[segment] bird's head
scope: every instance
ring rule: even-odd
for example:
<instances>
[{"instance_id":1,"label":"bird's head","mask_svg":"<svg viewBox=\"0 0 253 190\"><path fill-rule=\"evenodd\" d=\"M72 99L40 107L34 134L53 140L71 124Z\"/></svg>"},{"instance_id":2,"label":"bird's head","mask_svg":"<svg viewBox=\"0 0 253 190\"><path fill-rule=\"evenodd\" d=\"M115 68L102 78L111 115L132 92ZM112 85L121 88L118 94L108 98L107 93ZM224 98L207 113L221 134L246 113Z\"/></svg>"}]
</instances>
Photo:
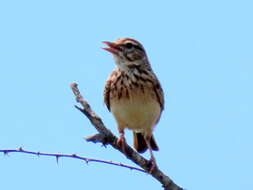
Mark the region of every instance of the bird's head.
<instances>
[{"instance_id":1,"label":"bird's head","mask_svg":"<svg viewBox=\"0 0 253 190\"><path fill-rule=\"evenodd\" d=\"M122 70L128 70L129 68L138 67L149 63L143 46L137 40L130 38L120 38L112 42L106 41L101 42L105 44L109 47L104 47L103 49L108 51L111 52L116 62L116 65Z\"/></svg>"}]
</instances>

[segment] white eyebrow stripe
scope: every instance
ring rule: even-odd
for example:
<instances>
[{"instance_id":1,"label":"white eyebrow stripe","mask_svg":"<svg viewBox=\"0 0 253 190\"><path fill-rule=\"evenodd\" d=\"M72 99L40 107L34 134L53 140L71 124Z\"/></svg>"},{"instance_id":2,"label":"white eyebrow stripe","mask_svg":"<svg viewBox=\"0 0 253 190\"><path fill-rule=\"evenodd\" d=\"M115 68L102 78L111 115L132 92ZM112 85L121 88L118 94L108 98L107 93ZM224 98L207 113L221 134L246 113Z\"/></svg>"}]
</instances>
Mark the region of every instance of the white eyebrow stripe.
<instances>
[{"instance_id":1,"label":"white eyebrow stripe","mask_svg":"<svg viewBox=\"0 0 253 190\"><path fill-rule=\"evenodd\" d=\"M134 45L138 46L140 45L135 42L130 40L126 40L124 43L124 44L131 43Z\"/></svg>"}]
</instances>

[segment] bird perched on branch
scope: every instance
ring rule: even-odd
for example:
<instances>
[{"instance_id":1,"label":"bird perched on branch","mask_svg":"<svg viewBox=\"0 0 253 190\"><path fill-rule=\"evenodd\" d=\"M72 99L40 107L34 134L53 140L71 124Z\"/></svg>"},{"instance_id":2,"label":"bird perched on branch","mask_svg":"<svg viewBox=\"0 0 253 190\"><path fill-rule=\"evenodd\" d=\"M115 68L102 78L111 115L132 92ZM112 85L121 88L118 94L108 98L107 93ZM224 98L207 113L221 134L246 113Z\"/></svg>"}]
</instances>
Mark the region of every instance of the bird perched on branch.
<instances>
[{"instance_id":1,"label":"bird perched on branch","mask_svg":"<svg viewBox=\"0 0 253 190\"><path fill-rule=\"evenodd\" d=\"M102 49L109 51L112 55L116 63L116 68L109 76L106 82L104 90L104 101L107 107L113 114L116 120L120 136L118 140L119 145L124 149L125 142L124 129L127 128L133 130L134 147L139 153L143 153L148 149L150 153L151 172L157 165L152 150L156 151L159 149L153 135L153 130L159 119L164 108L164 95L160 83L152 69L143 46L137 40L130 38L120 38L112 42L106 41L102 42L108 46Z\"/></svg>"}]
</instances>

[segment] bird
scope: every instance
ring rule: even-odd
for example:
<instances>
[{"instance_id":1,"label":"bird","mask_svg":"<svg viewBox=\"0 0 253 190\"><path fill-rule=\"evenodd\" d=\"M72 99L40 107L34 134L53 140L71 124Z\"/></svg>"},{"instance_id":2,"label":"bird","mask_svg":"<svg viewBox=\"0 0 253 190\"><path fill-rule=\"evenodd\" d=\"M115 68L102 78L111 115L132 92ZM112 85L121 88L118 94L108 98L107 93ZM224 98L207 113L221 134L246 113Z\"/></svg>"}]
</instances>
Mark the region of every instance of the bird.
<instances>
[{"instance_id":1,"label":"bird","mask_svg":"<svg viewBox=\"0 0 253 190\"><path fill-rule=\"evenodd\" d=\"M116 121L119 134L119 137L117 143L124 149L126 143L124 130L127 128L133 131L133 145L137 152L142 153L149 149L150 157L149 161L151 165L151 171L157 166L153 151L158 151L159 149L154 137L153 132L154 128L158 122L164 109L164 94L160 83L156 75L153 71L150 64L145 50L142 44L138 41L132 38L127 37L125 38L119 38L113 41L101 41L107 46L102 48L112 54L116 64L116 68L111 72L105 84L104 91L104 102L109 110L113 115Z\"/></svg>"}]
</instances>

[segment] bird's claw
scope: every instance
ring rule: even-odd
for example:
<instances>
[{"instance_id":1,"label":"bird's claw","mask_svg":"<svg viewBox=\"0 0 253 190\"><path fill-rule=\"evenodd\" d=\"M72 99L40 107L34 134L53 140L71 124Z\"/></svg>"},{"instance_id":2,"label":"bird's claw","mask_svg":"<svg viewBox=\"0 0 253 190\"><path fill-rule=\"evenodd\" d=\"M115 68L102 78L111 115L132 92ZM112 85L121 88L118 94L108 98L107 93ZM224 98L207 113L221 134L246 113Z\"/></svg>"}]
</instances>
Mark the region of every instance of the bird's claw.
<instances>
[{"instance_id":1,"label":"bird's claw","mask_svg":"<svg viewBox=\"0 0 253 190\"><path fill-rule=\"evenodd\" d=\"M125 137L124 136L120 136L118 139L117 143L119 147L121 147L124 152L125 152L126 142Z\"/></svg>"},{"instance_id":2,"label":"bird's claw","mask_svg":"<svg viewBox=\"0 0 253 190\"><path fill-rule=\"evenodd\" d=\"M155 159L151 158L150 157L150 161L149 159L147 166L148 165L149 168L148 171L150 174L154 172L153 171L157 168L157 165Z\"/></svg>"}]
</instances>

